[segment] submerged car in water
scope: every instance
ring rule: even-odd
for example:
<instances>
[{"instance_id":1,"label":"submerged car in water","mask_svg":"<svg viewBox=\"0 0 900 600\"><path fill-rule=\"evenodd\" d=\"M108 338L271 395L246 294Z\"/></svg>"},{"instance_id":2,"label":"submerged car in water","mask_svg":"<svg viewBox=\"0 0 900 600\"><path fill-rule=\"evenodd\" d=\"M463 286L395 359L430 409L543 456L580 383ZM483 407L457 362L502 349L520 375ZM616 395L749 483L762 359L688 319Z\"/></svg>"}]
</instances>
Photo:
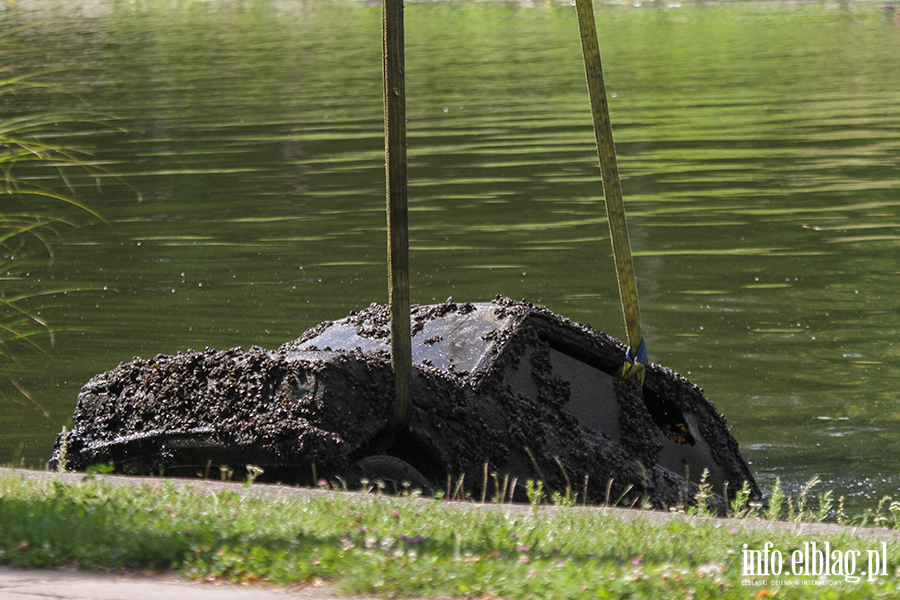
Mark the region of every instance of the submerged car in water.
<instances>
[{"instance_id":1,"label":"submerged car in water","mask_svg":"<svg viewBox=\"0 0 900 600\"><path fill-rule=\"evenodd\" d=\"M95 463L111 463L122 473L216 477L226 470L241 478L249 465L263 470L258 480L308 485L324 479L352 487L365 479L477 497L526 499L525 481L542 480L548 492L570 493L589 503L644 499L657 506L672 506L691 499L703 477L722 496L747 484L752 498L760 493L724 418L697 386L667 368L649 363L644 384L616 378L627 348L613 338L534 305L498 296L490 303L446 303L412 308L411 319L414 370L409 428L395 436L384 436L392 417L394 391L390 357L390 308L376 305L337 321L323 323L274 351L259 348L180 353L125 363L88 381L79 394L73 428L58 438L49 467L82 470Z\"/></svg>"}]
</instances>

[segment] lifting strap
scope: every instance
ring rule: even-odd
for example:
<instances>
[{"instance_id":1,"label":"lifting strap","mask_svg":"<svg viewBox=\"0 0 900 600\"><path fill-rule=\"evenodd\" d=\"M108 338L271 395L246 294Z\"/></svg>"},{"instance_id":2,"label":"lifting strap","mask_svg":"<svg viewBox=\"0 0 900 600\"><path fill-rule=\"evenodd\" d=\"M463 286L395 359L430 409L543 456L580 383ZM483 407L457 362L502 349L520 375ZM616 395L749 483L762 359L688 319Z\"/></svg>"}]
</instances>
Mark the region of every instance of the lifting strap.
<instances>
[{"instance_id":1,"label":"lifting strap","mask_svg":"<svg viewBox=\"0 0 900 600\"><path fill-rule=\"evenodd\" d=\"M628 348L623 366L617 375L624 380L636 375L643 386L647 356L646 344L641 334L638 298L629 239L627 229L607 99L601 64L592 0L576 0L576 6L596 140L598 151L603 187L619 289L628 335Z\"/></svg>"},{"instance_id":2,"label":"lifting strap","mask_svg":"<svg viewBox=\"0 0 900 600\"><path fill-rule=\"evenodd\" d=\"M403 23L403 0L383 0L383 17L385 128L386 168L386 194L388 229L389 302L391 311L391 358L395 388L394 411L388 431L395 435L405 429L409 423L411 411L412 362L411 353L409 259L407 160L404 28Z\"/></svg>"}]
</instances>

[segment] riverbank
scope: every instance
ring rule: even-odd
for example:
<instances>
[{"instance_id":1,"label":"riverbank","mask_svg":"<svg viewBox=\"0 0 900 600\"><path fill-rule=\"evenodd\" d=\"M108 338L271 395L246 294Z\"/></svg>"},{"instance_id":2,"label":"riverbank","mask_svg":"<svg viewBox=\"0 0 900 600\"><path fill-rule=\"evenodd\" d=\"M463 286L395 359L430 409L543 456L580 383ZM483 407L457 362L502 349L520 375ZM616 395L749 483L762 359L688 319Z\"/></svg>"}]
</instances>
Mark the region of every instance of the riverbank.
<instances>
[{"instance_id":1,"label":"riverbank","mask_svg":"<svg viewBox=\"0 0 900 600\"><path fill-rule=\"evenodd\" d=\"M293 592L325 585L325 593L428 597L577 598L618 597L631 593L664 598L693 597L742 598L767 596L869 598L896 597L900 589L896 558L900 553L900 530L827 524L694 517L683 514L609 508L467 503L429 499L225 482L69 474L3 469L0 473L0 563L12 568L75 568L77 572L164 573L198 581L249 583ZM820 557L826 548L831 558L826 570Z\"/></svg>"}]
</instances>

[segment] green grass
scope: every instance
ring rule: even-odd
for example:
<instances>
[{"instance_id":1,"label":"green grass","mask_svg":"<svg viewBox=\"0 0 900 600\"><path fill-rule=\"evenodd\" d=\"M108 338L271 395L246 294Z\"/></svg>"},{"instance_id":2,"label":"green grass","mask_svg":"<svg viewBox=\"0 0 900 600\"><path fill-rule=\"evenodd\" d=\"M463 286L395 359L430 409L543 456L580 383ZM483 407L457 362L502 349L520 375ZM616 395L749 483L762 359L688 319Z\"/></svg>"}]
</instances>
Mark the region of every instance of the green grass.
<instances>
[{"instance_id":1,"label":"green grass","mask_svg":"<svg viewBox=\"0 0 900 600\"><path fill-rule=\"evenodd\" d=\"M900 535L884 543L872 537L855 537L847 533L800 536L780 528L757 530L751 520L696 518L680 514L665 522L646 517L657 513L629 511L639 518L624 519L601 510L559 506L486 505L417 498L415 494L397 497L327 492L269 497L238 486L215 493L189 487L116 485L104 477L35 480L13 472L0 473L0 563L20 567L74 566L96 570L173 570L190 578L241 581L265 580L277 584L329 582L348 592L390 595L526 598L819 598L892 598L900 594L896 557L900 551ZM744 548L762 550L767 542L787 556L812 541L846 554L857 549L862 557L854 572L865 570L867 551L888 549L887 575L853 582L841 576L827 578L830 585L802 585L816 577L781 577L790 583L780 586L770 577L745 586L742 561Z\"/></svg>"}]
</instances>

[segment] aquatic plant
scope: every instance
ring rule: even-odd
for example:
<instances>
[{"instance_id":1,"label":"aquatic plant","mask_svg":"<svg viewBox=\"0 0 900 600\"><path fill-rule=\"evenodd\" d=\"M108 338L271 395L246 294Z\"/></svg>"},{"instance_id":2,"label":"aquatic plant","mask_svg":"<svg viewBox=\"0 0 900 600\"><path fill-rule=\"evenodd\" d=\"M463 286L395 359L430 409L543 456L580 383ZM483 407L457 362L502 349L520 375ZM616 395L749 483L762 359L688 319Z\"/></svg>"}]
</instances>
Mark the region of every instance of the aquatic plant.
<instances>
[{"instance_id":1,"label":"aquatic plant","mask_svg":"<svg viewBox=\"0 0 900 600\"><path fill-rule=\"evenodd\" d=\"M81 115L51 113L3 115L11 97L37 91L58 92L48 80L54 71L29 71L27 64L32 54L17 41L16 36L21 30L13 28L0 36L0 173L0 398L34 406L47 416L47 412L11 374L8 367L20 352L28 350L48 353L38 338L47 337L52 345L54 330L40 314L42 304L48 297L66 290L52 289L34 291L31 279L36 260L40 257L53 260L53 251L50 240L60 225L71 225L72 221L63 215L63 206L73 207L80 213L100 218L96 212L75 198L67 170L73 167L89 173L98 171L87 153L58 143L58 131L87 120ZM55 176L48 179L29 176L28 171L34 167L52 169Z\"/></svg>"}]
</instances>

